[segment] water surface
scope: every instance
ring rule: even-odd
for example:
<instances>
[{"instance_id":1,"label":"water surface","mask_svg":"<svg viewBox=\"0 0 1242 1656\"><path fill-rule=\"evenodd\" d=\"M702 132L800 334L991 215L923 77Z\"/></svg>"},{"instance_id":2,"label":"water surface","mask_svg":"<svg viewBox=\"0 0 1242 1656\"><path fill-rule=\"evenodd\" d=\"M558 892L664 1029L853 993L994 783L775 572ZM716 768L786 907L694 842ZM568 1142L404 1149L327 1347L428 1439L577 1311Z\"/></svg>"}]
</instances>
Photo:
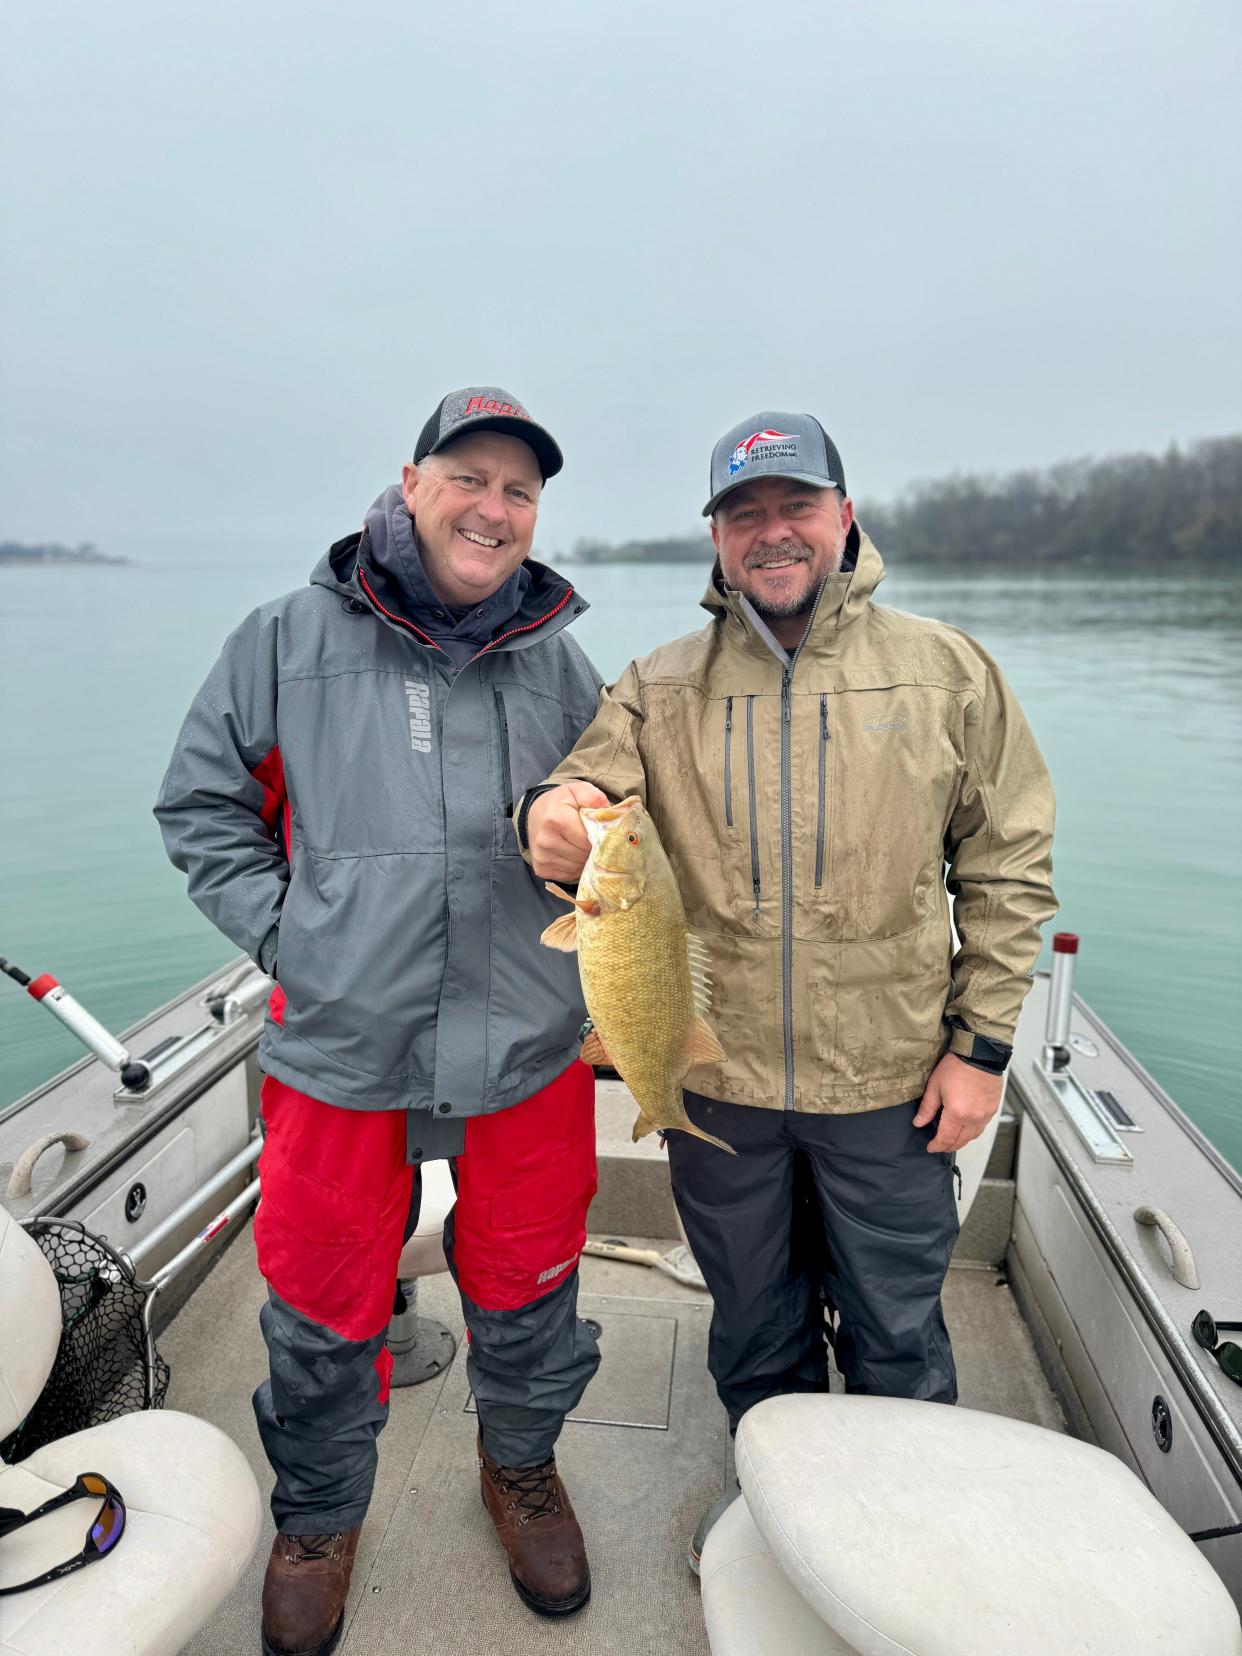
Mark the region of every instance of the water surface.
<instances>
[{"instance_id":1,"label":"water surface","mask_svg":"<svg viewBox=\"0 0 1242 1656\"><path fill-rule=\"evenodd\" d=\"M1056 926L1081 932L1080 991L1235 1165L1242 1167L1242 1116L1237 1079L1242 902L1238 824L1242 795L1242 576L936 574L894 571L880 590L881 601L962 625L996 656L1018 693L1051 769L1060 804L1054 879L1063 906ZM30 972L51 970L106 1023L120 1030L236 953L185 899L183 878L167 863L150 809L183 713L228 631L255 604L305 580L314 551L260 561L149 563L126 568L0 570L0 640L7 714L0 739L1 952ZM707 620L698 606L707 572L691 566L611 566L568 570L592 604L574 632L609 680L634 656ZM0 978L0 1108L82 1053L77 1043L12 984Z\"/></svg>"}]
</instances>

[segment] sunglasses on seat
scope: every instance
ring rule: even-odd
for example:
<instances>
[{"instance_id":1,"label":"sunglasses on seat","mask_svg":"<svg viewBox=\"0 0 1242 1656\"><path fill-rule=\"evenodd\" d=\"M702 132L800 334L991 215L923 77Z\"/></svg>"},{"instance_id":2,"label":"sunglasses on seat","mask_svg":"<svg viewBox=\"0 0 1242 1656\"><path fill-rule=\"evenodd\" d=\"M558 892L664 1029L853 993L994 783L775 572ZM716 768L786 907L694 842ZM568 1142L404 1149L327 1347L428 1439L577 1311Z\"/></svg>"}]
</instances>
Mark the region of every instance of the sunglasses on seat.
<instances>
[{"instance_id":1,"label":"sunglasses on seat","mask_svg":"<svg viewBox=\"0 0 1242 1656\"><path fill-rule=\"evenodd\" d=\"M100 1499L103 1504L98 1515L89 1528L83 1547L78 1554L28 1581L9 1586L0 1586L0 1596L18 1593L49 1582L83 1568L106 1555L114 1546L124 1531L126 1514L123 1498L108 1479L97 1473L87 1472L79 1475L71 1488L53 1497L27 1514L15 1509L0 1507L0 1540L50 1512L80 1499Z\"/></svg>"},{"instance_id":2,"label":"sunglasses on seat","mask_svg":"<svg viewBox=\"0 0 1242 1656\"><path fill-rule=\"evenodd\" d=\"M1234 1322L1216 1323L1207 1310L1203 1309L1196 1314L1192 1326L1195 1341L1213 1356L1224 1373L1236 1382L1242 1385L1242 1347L1232 1341L1218 1342L1218 1330L1242 1330L1242 1323Z\"/></svg>"}]
</instances>

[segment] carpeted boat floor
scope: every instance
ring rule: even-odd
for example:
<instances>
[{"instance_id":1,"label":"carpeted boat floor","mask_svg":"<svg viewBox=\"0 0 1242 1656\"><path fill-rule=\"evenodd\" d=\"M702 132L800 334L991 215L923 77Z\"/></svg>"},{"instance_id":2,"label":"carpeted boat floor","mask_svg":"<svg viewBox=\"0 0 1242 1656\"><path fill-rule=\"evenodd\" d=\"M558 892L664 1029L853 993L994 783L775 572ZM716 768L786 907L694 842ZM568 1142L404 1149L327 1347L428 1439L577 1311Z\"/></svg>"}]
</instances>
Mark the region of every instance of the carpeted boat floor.
<instances>
[{"instance_id":1,"label":"carpeted boat floor","mask_svg":"<svg viewBox=\"0 0 1242 1656\"><path fill-rule=\"evenodd\" d=\"M579 1310L601 1325L602 1366L560 1439L556 1455L585 1533L593 1571L592 1603L566 1623L540 1619L519 1602L479 1496L473 1417L461 1349L446 1373L420 1386L394 1391L372 1508L363 1529L340 1651L343 1656L435 1656L470 1650L609 1656L620 1650L707 1654L697 1583L685 1563L685 1548L697 1519L732 1477L731 1446L705 1362L710 1303L705 1295L642 1266L584 1257ZM162 1336L159 1345L173 1368L168 1405L214 1421L245 1450L265 1495L271 1483L251 1414L250 1395L266 1371L257 1317L264 1295L247 1226ZM994 1272L953 1270L944 1301L960 1372L962 1404L1065 1429L1011 1296ZM272 1532L270 1520L245 1580L186 1650L189 1656L233 1656L258 1649L258 1605ZM461 1311L451 1279L443 1274L421 1282L419 1311L462 1335Z\"/></svg>"}]
</instances>

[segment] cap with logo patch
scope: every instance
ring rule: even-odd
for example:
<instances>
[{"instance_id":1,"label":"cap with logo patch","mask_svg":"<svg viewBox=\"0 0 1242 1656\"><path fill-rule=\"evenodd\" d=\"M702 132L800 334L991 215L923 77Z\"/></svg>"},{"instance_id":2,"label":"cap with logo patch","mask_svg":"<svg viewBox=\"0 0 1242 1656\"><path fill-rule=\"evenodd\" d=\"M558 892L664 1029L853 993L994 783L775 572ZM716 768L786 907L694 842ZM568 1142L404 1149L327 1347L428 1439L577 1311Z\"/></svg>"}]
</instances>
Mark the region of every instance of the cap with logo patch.
<instances>
[{"instance_id":1,"label":"cap with logo patch","mask_svg":"<svg viewBox=\"0 0 1242 1656\"><path fill-rule=\"evenodd\" d=\"M517 437L535 452L544 481L557 474L563 467L563 457L559 446L548 432L533 420L517 399L498 387L469 387L449 393L443 398L420 432L413 455L415 465L456 438L480 430L495 430Z\"/></svg>"},{"instance_id":2,"label":"cap with logo patch","mask_svg":"<svg viewBox=\"0 0 1242 1656\"><path fill-rule=\"evenodd\" d=\"M711 456L710 477L711 496L702 514L710 517L721 501L732 490L763 476L786 478L823 488L832 487L845 492L844 474L838 450L816 418L806 414L762 412L736 425L717 442Z\"/></svg>"}]
</instances>

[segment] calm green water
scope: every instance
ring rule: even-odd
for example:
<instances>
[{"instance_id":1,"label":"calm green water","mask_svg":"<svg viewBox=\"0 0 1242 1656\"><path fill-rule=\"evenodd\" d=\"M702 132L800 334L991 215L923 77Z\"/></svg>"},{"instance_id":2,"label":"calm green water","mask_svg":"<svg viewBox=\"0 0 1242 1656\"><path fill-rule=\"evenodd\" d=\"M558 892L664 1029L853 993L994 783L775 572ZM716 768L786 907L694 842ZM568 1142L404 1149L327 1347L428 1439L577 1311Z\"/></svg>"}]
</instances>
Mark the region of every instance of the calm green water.
<instances>
[{"instance_id":1,"label":"calm green water","mask_svg":"<svg viewBox=\"0 0 1242 1656\"><path fill-rule=\"evenodd\" d=\"M998 657L1019 694L1052 770L1060 805L1055 874L1063 927L1083 934L1077 986L1234 1164L1242 1168L1242 1106L1238 1085L1242 835L1242 576L1199 578L932 576L897 572L880 589L885 602L963 625ZM228 959L235 951L198 916L165 858L150 808L182 715L229 628L256 602L303 582L314 553L277 561L0 572L0 641L6 713L0 744L0 951L31 972L51 970L104 1021L118 1030ZM593 607L574 630L606 678L614 677L631 657L706 620L697 604L707 573L685 566L640 569L612 566L574 571ZM81 1055L77 1043L12 984L0 977L0 1107Z\"/></svg>"}]
</instances>

